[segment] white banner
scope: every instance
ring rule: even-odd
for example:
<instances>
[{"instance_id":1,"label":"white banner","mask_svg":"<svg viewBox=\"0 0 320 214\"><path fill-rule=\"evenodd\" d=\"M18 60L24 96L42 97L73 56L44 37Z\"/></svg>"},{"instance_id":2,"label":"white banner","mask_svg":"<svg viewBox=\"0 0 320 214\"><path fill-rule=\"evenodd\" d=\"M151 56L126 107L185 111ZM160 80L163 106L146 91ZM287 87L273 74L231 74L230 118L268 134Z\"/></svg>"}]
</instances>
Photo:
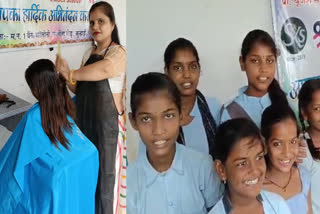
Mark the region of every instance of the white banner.
<instances>
[{"instance_id":1,"label":"white banner","mask_svg":"<svg viewBox=\"0 0 320 214\"><path fill-rule=\"evenodd\" d=\"M17 48L36 47L56 44L58 40L62 43L74 43L91 41L91 37L88 31L89 27L88 19L88 11L93 3L93 0L16 0L4 1L0 0L0 51L5 51L16 50Z\"/></svg>"},{"instance_id":2,"label":"white banner","mask_svg":"<svg viewBox=\"0 0 320 214\"><path fill-rule=\"evenodd\" d=\"M289 101L292 103L296 103L299 90L305 81L311 78L319 78L320 72L320 0L271 0L272 4L273 22L274 29L277 46L280 50L280 55L278 58L278 78L281 86L288 94Z\"/></svg>"}]
</instances>

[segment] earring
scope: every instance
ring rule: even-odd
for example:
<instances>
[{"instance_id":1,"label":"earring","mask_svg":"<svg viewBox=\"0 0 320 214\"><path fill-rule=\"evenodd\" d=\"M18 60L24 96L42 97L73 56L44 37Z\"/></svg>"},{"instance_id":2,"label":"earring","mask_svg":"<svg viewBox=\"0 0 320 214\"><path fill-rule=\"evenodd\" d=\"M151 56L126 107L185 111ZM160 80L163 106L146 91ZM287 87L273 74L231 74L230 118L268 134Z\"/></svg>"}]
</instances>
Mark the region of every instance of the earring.
<instances>
[{"instance_id":1,"label":"earring","mask_svg":"<svg viewBox=\"0 0 320 214\"><path fill-rule=\"evenodd\" d=\"M222 181L225 186L226 183L226 179L223 179Z\"/></svg>"}]
</instances>

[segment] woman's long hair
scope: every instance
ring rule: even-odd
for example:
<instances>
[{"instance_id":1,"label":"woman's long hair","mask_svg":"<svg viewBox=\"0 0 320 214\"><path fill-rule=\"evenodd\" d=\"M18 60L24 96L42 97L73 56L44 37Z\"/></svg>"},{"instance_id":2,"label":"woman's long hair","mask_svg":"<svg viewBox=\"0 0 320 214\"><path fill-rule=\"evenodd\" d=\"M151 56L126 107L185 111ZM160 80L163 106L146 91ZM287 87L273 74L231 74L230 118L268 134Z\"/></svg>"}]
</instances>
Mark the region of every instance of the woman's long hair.
<instances>
[{"instance_id":1,"label":"woman's long hair","mask_svg":"<svg viewBox=\"0 0 320 214\"><path fill-rule=\"evenodd\" d=\"M75 120L75 109L74 104L68 92L65 81L62 76L58 74L54 65L50 60L46 59L41 59L32 63L27 69L25 73L25 78L32 92L32 93L39 102L41 114L42 127L44 131L54 145L57 146L59 141L64 147L68 149L68 141L64 135L64 131L71 133L72 131L71 124L66 115L68 115Z\"/></svg>"}]
</instances>

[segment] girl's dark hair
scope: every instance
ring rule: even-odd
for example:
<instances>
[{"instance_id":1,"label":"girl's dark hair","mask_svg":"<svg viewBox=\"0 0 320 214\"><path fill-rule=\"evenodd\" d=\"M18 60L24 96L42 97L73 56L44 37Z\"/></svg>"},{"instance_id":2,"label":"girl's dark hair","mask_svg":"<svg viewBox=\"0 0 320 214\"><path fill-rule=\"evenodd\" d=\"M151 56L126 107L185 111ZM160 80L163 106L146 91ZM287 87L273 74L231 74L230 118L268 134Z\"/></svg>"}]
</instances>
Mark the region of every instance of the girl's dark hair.
<instances>
[{"instance_id":1,"label":"girl's dark hair","mask_svg":"<svg viewBox=\"0 0 320 214\"><path fill-rule=\"evenodd\" d=\"M291 119L296 123L297 129L297 137L299 133L299 129L297 124L297 120L294 112L289 105L282 104L278 104L276 105L272 105L266 108L263 113L262 115L261 124L261 133L267 142L268 141L272 133L271 132L273 126L278 123L282 121L287 119Z\"/></svg>"},{"instance_id":2,"label":"girl's dark hair","mask_svg":"<svg viewBox=\"0 0 320 214\"><path fill-rule=\"evenodd\" d=\"M302 115L302 111L303 111L307 112L307 108L310 104L312 101L313 93L319 90L320 90L320 79L312 79L305 82L300 90L298 97L299 113L299 117L302 128L302 131L305 132L307 131L307 128L304 122L304 119ZM320 150L315 147L311 138L310 139L306 139L311 154L314 159L320 160Z\"/></svg>"},{"instance_id":3,"label":"girl's dark hair","mask_svg":"<svg viewBox=\"0 0 320 214\"><path fill-rule=\"evenodd\" d=\"M168 92L168 96L171 98L178 108L179 112L181 111L181 100L179 91L176 86L174 82L170 79L169 79L167 75L161 73L155 72L151 72L149 73L143 74L138 77L132 85L131 90L131 95L130 102L132 114L133 118L135 118L135 115L139 105L140 105L141 100L141 96L147 93L151 93L156 91L165 90Z\"/></svg>"},{"instance_id":4,"label":"girl's dark hair","mask_svg":"<svg viewBox=\"0 0 320 214\"><path fill-rule=\"evenodd\" d=\"M111 37L112 41L120 45L120 41L117 26L115 20L115 16L113 8L110 4L104 1L99 1L101 2L97 2L92 5L89 11L89 17L92 12L98 8L101 8L106 16L108 16L112 24L113 23L114 25L114 29L113 29Z\"/></svg>"},{"instance_id":5,"label":"girl's dark hair","mask_svg":"<svg viewBox=\"0 0 320 214\"><path fill-rule=\"evenodd\" d=\"M41 119L42 127L44 131L54 145L58 147L58 142L60 142L64 147L68 149L68 141L64 135L63 131L72 132L71 126L72 124L68 121L67 115L74 119L75 117L75 109L74 104L68 92L65 81L62 76L57 73L54 64L50 60L46 59L41 59L32 63L27 69L25 73L25 78L32 92L32 93L39 102L41 114Z\"/></svg>"},{"instance_id":6,"label":"girl's dark hair","mask_svg":"<svg viewBox=\"0 0 320 214\"><path fill-rule=\"evenodd\" d=\"M275 58L277 58L278 54L278 52L275 43L273 39L268 33L264 31L259 29L255 29L255 30L249 32L244 39L242 44L241 53L242 60L243 62L246 60L247 56L253 48L255 45L260 44L270 47L272 53L274 54ZM272 104L281 103L288 104L288 102L286 98L286 95L281 88L277 80L276 81L275 77L269 86L268 91Z\"/></svg>"},{"instance_id":7,"label":"girl's dark hair","mask_svg":"<svg viewBox=\"0 0 320 214\"><path fill-rule=\"evenodd\" d=\"M261 124L261 133L267 143L271 136L272 127L276 124L282 121L287 119L291 119L296 122L295 123L297 128L297 137L299 134L299 129L297 123L296 117L294 112L289 105L283 104L279 104L275 105L272 105L266 108L263 113L262 115ZM268 155L267 156L266 154L265 159L267 163L267 167L271 167L270 161Z\"/></svg>"},{"instance_id":8,"label":"girl's dark hair","mask_svg":"<svg viewBox=\"0 0 320 214\"><path fill-rule=\"evenodd\" d=\"M169 69L169 65L170 65L174 57L177 50L182 50L187 49L191 51L196 58L196 60L199 66L200 66L198 53L196 48L195 47L192 42L184 38L178 38L170 43L167 47L164 54L164 58L165 68Z\"/></svg>"},{"instance_id":9,"label":"girl's dark hair","mask_svg":"<svg viewBox=\"0 0 320 214\"><path fill-rule=\"evenodd\" d=\"M214 158L219 160L223 163L225 163L232 149L236 143L245 138L250 137L254 139L260 139L262 143L262 141L259 128L252 121L245 118L238 118L234 119L228 120L220 125L217 130L215 137L213 146L210 154L213 154Z\"/></svg>"}]
</instances>

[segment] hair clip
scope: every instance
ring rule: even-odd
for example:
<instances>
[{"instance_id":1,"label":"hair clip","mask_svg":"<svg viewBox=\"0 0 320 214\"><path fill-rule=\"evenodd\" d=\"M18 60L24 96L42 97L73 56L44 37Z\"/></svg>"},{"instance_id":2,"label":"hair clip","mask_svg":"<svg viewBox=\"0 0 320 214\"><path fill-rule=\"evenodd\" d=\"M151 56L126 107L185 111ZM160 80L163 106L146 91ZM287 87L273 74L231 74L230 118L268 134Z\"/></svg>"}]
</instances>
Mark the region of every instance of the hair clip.
<instances>
[{"instance_id":1,"label":"hair clip","mask_svg":"<svg viewBox=\"0 0 320 214\"><path fill-rule=\"evenodd\" d=\"M304 139L308 140L312 139L311 138L308 132L306 131L304 131L303 134Z\"/></svg>"}]
</instances>

